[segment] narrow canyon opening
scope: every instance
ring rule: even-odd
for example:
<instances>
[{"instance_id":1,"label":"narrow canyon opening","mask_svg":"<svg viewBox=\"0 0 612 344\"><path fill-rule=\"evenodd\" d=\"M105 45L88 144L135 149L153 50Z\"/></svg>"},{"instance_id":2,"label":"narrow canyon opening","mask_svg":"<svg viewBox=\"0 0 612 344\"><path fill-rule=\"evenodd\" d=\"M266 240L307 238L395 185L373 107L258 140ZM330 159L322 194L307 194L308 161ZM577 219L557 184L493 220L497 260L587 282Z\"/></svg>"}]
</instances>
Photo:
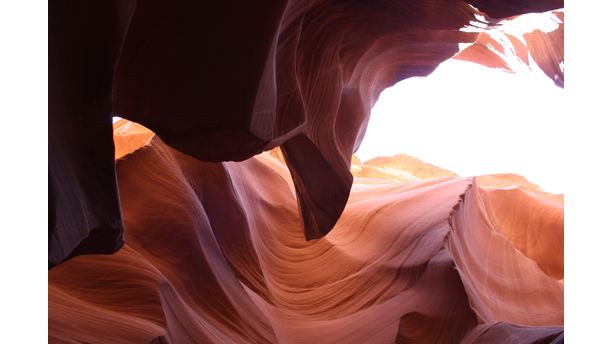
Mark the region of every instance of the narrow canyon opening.
<instances>
[{"instance_id":1,"label":"narrow canyon opening","mask_svg":"<svg viewBox=\"0 0 612 344\"><path fill-rule=\"evenodd\" d=\"M545 25L522 27L520 14L558 9L563 2L415 1L325 1L259 4L212 2L148 2L113 4L54 4L50 50L49 219L48 278L49 342L128 343L560 343L564 337L564 196L558 186L563 182L564 124L563 11L544 12Z\"/></svg>"},{"instance_id":2,"label":"narrow canyon opening","mask_svg":"<svg viewBox=\"0 0 612 344\"><path fill-rule=\"evenodd\" d=\"M548 76L528 53L526 61L519 59L519 54L507 35L517 37L534 31L551 32L559 28L558 19L550 12L537 14L528 14L500 23L499 32L488 30L488 34L504 46L503 54L499 54L506 64L505 68L494 67L454 58L445 61L428 76L405 79L383 91L371 111L369 123L364 138L355 154L363 162L382 156L407 155L448 170L462 176L509 173L521 175L550 193L564 193L567 178L564 173L567 162L564 156L568 121L565 112L563 83ZM493 50L491 43L487 43L487 48ZM562 61L558 68L564 69Z\"/></svg>"},{"instance_id":3,"label":"narrow canyon opening","mask_svg":"<svg viewBox=\"0 0 612 344\"><path fill-rule=\"evenodd\" d=\"M469 62L452 59L442 63L430 76L406 79L383 91L372 110L366 133L356 154L363 162L381 156L405 154L464 176L505 173L520 174L550 193L563 193L566 182L563 172L566 162L562 147L565 141L564 89L557 86L540 70L525 70L517 72L508 72Z\"/></svg>"}]
</instances>

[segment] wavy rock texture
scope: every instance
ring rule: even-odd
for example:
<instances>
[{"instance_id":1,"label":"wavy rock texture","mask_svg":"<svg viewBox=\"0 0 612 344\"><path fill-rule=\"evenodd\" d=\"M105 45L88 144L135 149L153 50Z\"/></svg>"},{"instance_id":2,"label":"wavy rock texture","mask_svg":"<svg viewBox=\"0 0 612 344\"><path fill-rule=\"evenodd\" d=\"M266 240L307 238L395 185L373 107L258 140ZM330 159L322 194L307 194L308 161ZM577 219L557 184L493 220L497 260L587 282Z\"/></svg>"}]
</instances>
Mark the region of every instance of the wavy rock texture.
<instances>
[{"instance_id":1,"label":"wavy rock texture","mask_svg":"<svg viewBox=\"0 0 612 344\"><path fill-rule=\"evenodd\" d=\"M256 1L234 2L136 0L95 2L70 0L50 2L49 25L49 267L78 255L116 252L124 242L122 210L119 204L114 164L111 113L141 123L155 132L168 146L203 161L240 161L279 145L292 177L302 225L302 235L308 239L321 238L336 224L346 205L352 185L351 156L361 142L368 122L370 109L383 89L407 77L429 75L439 63L458 53L458 43L473 43L488 39L482 33L461 31L467 25L491 30L480 18L488 18L490 23L529 12L541 12L564 7L560 0L382 1L267 1L264 7ZM551 34L534 32L526 38L528 51L547 74L562 82L562 29ZM488 47L483 54L464 51L463 57L487 65L499 65L498 57Z\"/></svg>"},{"instance_id":2,"label":"wavy rock texture","mask_svg":"<svg viewBox=\"0 0 612 344\"><path fill-rule=\"evenodd\" d=\"M547 343L563 341L563 252L555 240L563 237L563 197L546 194L520 177L509 175L485 176L476 178L448 177L400 182L390 178L356 178L347 205L334 230L322 239L306 241L289 170L272 151L241 162L210 163L199 161L172 148L139 124L122 121L115 123L115 140L118 151L117 171L125 229L126 244L115 254L79 256L49 271L49 341L53 343L76 342L101 343L533 343ZM405 166L406 156L381 161L378 166Z\"/></svg>"}]
</instances>

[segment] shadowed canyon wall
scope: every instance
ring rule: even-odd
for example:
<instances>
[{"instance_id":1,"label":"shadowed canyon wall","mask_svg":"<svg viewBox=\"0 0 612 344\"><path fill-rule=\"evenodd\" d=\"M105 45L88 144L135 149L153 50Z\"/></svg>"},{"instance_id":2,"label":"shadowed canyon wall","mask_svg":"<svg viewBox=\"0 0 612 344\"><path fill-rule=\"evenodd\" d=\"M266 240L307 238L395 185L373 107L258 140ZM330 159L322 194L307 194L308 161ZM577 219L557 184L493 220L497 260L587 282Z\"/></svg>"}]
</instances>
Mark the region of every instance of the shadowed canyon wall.
<instances>
[{"instance_id":1,"label":"shadowed canyon wall","mask_svg":"<svg viewBox=\"0 0 612 344\"><path fill-rule=\"evenodd\" d=\"M172 147L203 161L239 161L280 145L294 182L306 239L318 238L330 231L343 211L351 189L350 159L365 133L370 109L383 89L402 79L430 74L438 64L458 53L458 43L477 43L462 53L464 58L485 64L500 64L495 49L481 43L487 34L462 30L466 26L486 28L500 19L528 12L563 8L562 1L300 1L234 4L219 2L184 1L172 2L134 0L98 2L66 1L50 3L49 22L49 267L54 266L70 257L90 253L112 253L123 244L123 226L114 170L111 114L116 114L147 126ZM535 32L527 38L527 49L550 76L562 81L563 70L558 70L563 57L562 28L551 34Z\"/></svg>"},{"instance_id":2,"label":"shadowed canyon wall","mask_svg":"<svg viewBox=\"0 0 612 344\"><path fill-rule=\"evenodd\" d=\"M562 1L297 1L241 4L180 1L169 3L156 1L52 2L49 14L49 268L49 342L60 343L558 343L563 341L563 196L548 194L518 175L464 177L404 155L377 158L361 163L353 154L364 136L371 108L382 90L407 77L428 75L445 59L458 58L511 71L518 63L545 72L559 87L563 87L563 11L549 12L562 22L554 32L534 31L519 37L509 34L491 34L503 22L523 13L562 9ZM112 124L112 115L131 119ZM471 44L459 52L458 42Z\"/></svg>"}]
</instances>

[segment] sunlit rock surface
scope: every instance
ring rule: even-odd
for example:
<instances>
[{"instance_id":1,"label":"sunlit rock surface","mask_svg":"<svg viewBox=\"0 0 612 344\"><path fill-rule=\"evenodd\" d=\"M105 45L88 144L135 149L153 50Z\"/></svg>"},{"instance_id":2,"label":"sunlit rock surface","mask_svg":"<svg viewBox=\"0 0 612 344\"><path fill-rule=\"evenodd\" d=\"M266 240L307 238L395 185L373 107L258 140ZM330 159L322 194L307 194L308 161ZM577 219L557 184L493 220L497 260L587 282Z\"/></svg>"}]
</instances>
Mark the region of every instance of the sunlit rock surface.
<instances>
[{"instance_id":1,"label":"sunlit rock surface","mask_svg":"<svg viewBox=\"0 0 612 344\"><path fill-rule=\"evenodd\" d=\"M490 28L479 32L478 37L475 42L458 53L454 58L478 63L493 68L499 68L506 71L515 72L526 70L533 72L541 72L545 74L559 87L564 87L564 10L513 17L501 20L489 19Z\"/></svg>"},{"instance_id":2,"label":"sunlit rock surface","mask_svg":"<svg viewBox=\"0 0 612 344\"><path fill-rule=\"evenodd\" d=\"M381 177L355 178L348 203L334 230L321 239L305 241L290 171L273 150L241 162L205 163L171 148L144 127L123 120L114 124L117 149L117 175L125 226L125 245L114 255L89 255L73 258L49 271L49 342L130 343L551 343L563 340L563 196L547 194L523 178L513 175L466 177L434 175L429 179L402 181ZM402 155L378 160L397 169L415 167L415 161Z\"/></svg>"},{"instance_id":3,"label":"sunlit rock surface","mask_svg":"<svg viewBox=\"0 0 612 344\"><path fill-rule=\"evenodd\" d=\"M443 177L454 177L458 175L448 170L423 162L416 158L403 154L397 154L390 157L379 157L368 160L362 164L355 155L351 168L352 173L355 177L366 178L378 178L402 181L409 181L423 179L427 179Z\"/></svg>"},{"instance_id":4,"label":"sunlit rock surface","mask_svg":"<svg viewBox=\"0 0 612 344\"><path fill-rule=\"evenodd\" d=\"M361 161L353 155L365 134L370 110L382 90L407 77L429 75L444 59L458 58L513 72L519 68L540 69L562 88L563 84L563 1L278 1L265 4L197 1L168 2L131 0L96 2L68 0L49 4L49 267L49 337L51 343L558 343L563 341L563 195L551 195L518 175L462 176L404 155ZM560 23L554 30L536 30L519 35L501 25L524 13L548 11ZM112 114L126 118L113 125Z\"/></svg>"},{"instance_id":5,"label":"sunlit rock surface","mask_svg":"<svg viewBox=\"0 0 612 344\"><path fill-rule=\"evenodd\" d=\"M49 267L83 254L113 253L124 245L124 209L120 206L113 155L122 150L113 150L111 114L143 124L155 132L168 146L203 162L241 161L277 146L281 149L295 189L296 199L288 200L298 205L302 235L306 239L321 238L333 228L346 206L352 187L351 158L366 130L370 110L382 90L407 77L428 75L443 61L459 53L458 44L476 43L456 57L491 66L506 66L510 50L500 49L488 35L498 22L525 13L550 11L564 7L561 0L515 1L478 0L466 1L302 1L240 2L128 0L97 2L69 0L52 2L49 9ZM524 36L525 43L512 43L520 57L527 51L539 67L561 86L563 82L563 26L552 32L535 31Z\"/></svg>"}]
</instances>

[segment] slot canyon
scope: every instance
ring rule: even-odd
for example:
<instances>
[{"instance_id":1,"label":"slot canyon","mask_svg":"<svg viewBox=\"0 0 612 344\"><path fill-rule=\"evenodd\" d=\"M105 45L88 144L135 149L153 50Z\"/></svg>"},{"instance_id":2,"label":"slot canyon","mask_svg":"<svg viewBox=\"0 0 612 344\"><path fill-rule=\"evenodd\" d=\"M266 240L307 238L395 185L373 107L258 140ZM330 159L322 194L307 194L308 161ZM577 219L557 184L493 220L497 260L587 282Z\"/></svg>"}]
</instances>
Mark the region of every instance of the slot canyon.
<instances>
[{"instance_id":1,"label":"slot canyon","mask_svg":"<svg viewBox=\"0 0 612 344\"><path fill-rule=\"evenodd\" d=\"M557 0L343 0L301 0L254 2L231 2L135 0L69 1L49 3L49 124L48 335L52 343L564 343L564 195L550 193L524 177L513 173L464 176L404 154L364 160L354 154L365 136L372 109L382 91L403 80L430 75L444 60L457 59L512 73L518 68L531 68L546 76L554 87L564 88L564 3ZM535 13L557 24L550 30L527 30L519 35L508 27Z\"/></svg>"}]
</instances>

